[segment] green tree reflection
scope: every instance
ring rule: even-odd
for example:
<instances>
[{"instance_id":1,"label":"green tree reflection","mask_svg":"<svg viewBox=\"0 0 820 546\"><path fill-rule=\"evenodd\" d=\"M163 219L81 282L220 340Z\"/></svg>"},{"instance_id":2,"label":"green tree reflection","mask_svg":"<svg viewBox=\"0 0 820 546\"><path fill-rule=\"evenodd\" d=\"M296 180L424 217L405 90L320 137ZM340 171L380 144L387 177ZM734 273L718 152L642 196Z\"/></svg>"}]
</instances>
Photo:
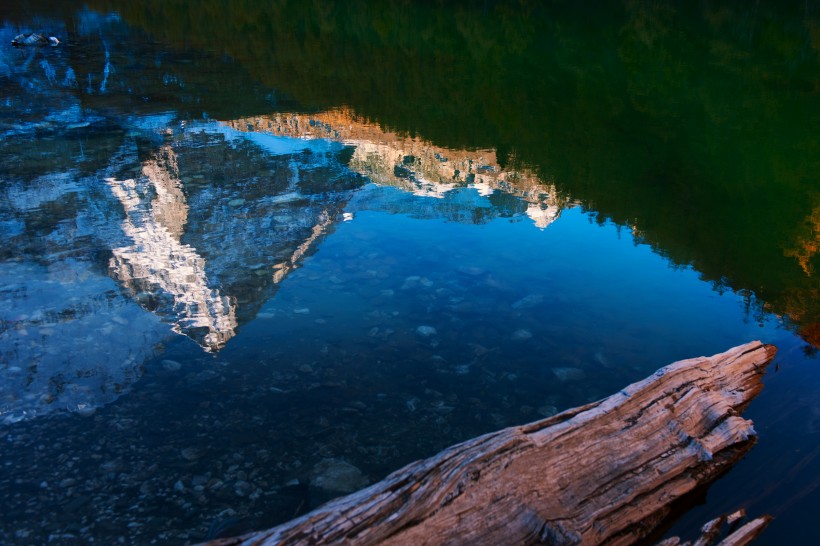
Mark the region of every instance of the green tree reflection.
<instances>
[{"instance_id":1,"label":"green tree reflection","mask_svg":"<svg viewBox=\"0 0 820 546\"><path fill-rule=\"evenodd\" d=\"M820 9L815 1L783 2L702 2L695 5L627 0L587 4L565 1L351 1L288 0L231 2L224 0L123 2L116 0L95 0L90 4L100 10L116 10L124 19L172 46L204 48L229 55L260 81L294 97L308 108L320 109L344 105L390 129L425 137L438 145L459 148L492 147L503 157L528 164L601 216L632 227L648 243L676 264L693 264L708 281L755 293L773 312L790 315L807 339L819 346L820 294L818 279L818 208L820 204Z\"/></svg>"}]
</instances>

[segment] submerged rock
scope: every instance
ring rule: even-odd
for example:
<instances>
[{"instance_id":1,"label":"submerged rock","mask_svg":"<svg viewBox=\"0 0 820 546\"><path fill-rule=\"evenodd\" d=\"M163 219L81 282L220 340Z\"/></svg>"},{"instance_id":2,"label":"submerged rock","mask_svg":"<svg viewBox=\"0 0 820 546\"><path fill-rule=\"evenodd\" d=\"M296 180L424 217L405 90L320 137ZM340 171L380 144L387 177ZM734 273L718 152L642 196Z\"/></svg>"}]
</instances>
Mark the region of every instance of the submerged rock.
<instances>
[{"instance_id":1,"label":"submerged rock","mask_svg":"<svg viewBox=\"0 0 820 546\"><path fill-rule=\"evenodd\" d=\"M418 326L415 332L419 335L423 337L429 337L437 334L437 330L434 327L426 325Z\"/></svg>"},{"instance_id":2,"label":"submerged rock","mask_svg":"<svg viewBox=\"0 0 820 546\"><path fill-rule=\"evenodd\" d=\"M545 297L541 294L530 294L513 303L512 306L513 309L526 309L534 307L544 302Z\"/></svg>"},{"instance_id":3,"label":"submerged rock","mask_svg":"<svg viewBox=\"0 0 820 546\"><path fill-rule=\"evenodd\" d=\"M179 370L183 366L178 362L170 359L162 360L162 367L167 371L171 371L171 372Z\"/></svg>"},{"instance_id":4,"label":"submerged rock","mask_svg":"<svg viewBox=\"0 0 820 546\"><path fill-rule=\"evenodd\" d=\"M351 464L339 459L324 459L315 465L312 472L311 485L321 490L345 493L349 493L360 489L369 484L369 480L365 477L359 469Z\"/></svg>"},{"instance_id":5,"label":"submerged rock","mask_svg":"<svg viewBox=\"0 0 820 546\"><path fill-rule=\"evenodd\" d=\"M476 277L484 275L487 272L483 269L478 267L466 266L460 266L457 268L457 272L463 275L470 277Z\"/></svg>"},{"instance_id":6,"label":"submerged rock","mask_svg":"<svg viewBox=\"0 0 820 546\"><path fill-rule=\"evenodd\" d=\"M537 409L538 414L544 417L551 417L557 414L558 410L556 406L550 404L546 404L541 406Z\"/></svg>"},{"instance_id":7,"label":"submerged rock","mask_svg":"<svg viewBox=\"0 0 820 546\"><path fill-rule=\"evenodd\" d=\"M202 454L201 450L195 447L189 447L182 449L180 453L183 458L189 461L193 461L200 458Z\"/></svg>"},{"instance_id":8,"label":"submerged rock","mask_svg":"<svg viewBox=\"0 0 820 546\"><path fill-rule=\"evenodd\" d=\"M517 329L512 335L512 339L516 341L524 341L532 338L533 334L529 330L525 329Z\"/></svg>"},{"instance_id":9,"label":"submerged rock","mask_svg":"<svg viewBox=\"0 0 820 546\"><path fill-rule=\"evenodd\" d=\"M575 381L584 379L586 375L583 369L572 367L559 367L551 369L553 373L560 381Z\"/></svg>"}]
</instances>

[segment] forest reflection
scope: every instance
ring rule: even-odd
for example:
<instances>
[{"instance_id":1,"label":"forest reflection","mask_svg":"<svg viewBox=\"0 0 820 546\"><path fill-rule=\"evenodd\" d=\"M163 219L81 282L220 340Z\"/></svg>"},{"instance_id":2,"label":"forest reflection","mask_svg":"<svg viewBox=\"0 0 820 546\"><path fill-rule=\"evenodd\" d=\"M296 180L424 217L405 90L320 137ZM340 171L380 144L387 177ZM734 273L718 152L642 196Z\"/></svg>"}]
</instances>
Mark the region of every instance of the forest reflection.
<instances>
[{"instance_id":1,"label":"forest reflection","mask_svg":"<svg viewBox=\"0 0 820 546\"><path fill-rule=\"evenodd\" d=\"M446 149L495 150L498 166L526 165L534 175L604 219L629 227L674 264L691 265L716 286L746 293L753 308L787 316L809 343L820 346L820 286L818 272L820 189L820 76L820 11L815 2L699 3L609 1L588 7L565 1L418 2L361 0L341 3L283 0L237 6L216 0L182 3L95 0L86 4L146 33L148 39L136 36L119 55L121 65L133 69L130 108L174 108L227 120L281 112L315 112L343 108L389 132L425 140ZM81 7L42 1L22 7L7 6L9 20L28 20L38 10L63 14L68 44L82 40L84 18L77 15ZM106 97L84 94L84 106L112 107L111 85ZM90 77L81 70L91 57L74 57L78 82ZM162 71L149 64L134 65L134 56L148 54ZM176 50L174 56L150 50L155 43ZM173 56L184 57L185 63L168 63Z\"/></svg>"},{"instance_id":2,"label":"forest reflection","mask_svg":"<svg viewBox=\"0 0 820 546\"><path fill-rule=\"evenodd\" d=\"M817 276L820 151L819 77L820 15L814 2L760 2L752 9L742 2L681 5L671 2L604 2L589 8L569 2L433 2L435 10L422 3L361 1L350 3L299 2L282 0L232 9L219 1L190 4L91 2L99 9L115 9L125 20L172 45L204 48L229 54L256 79L310 108L345 107L396 132L421 136L443 147L497 150L500 165L512 160L531 165L534 172L603 217L634 227L648 244L677 264L691 264L716 285L755 294L769 311L790 316L806 339L817 347L820 298Z\"/></svg>"}]
</instances>

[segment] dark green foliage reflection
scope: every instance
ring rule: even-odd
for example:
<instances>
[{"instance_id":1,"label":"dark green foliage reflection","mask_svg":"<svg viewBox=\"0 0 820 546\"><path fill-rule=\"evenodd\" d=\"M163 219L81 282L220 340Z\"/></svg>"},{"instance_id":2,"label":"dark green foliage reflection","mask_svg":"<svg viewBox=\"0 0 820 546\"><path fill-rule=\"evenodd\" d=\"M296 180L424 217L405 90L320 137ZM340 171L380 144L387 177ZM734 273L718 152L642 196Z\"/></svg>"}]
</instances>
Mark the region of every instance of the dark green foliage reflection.
<instances>
[{"instance_id":1,"label":"dark green foliage reflection","mask_svg":"<svg viewBox=\"0 0 820 546\"><path fill-rule=\"evenodd\" d=\"M673 2L598 2L593 6L570 2L336 2L283 0L270 2L91 2L99 10L115 9L130 23L177 47L196 46L231 56L261 82L295 98L307 107L321 109L344 105L386 127L427 138L441 146L457 148L495 147L502 158L536 167L545 178L601 215L636 229L649 244L678 264L692 264L714 283L751 291L803 325L804 336L814 339L818 310L817 254L820 207L820 65L820 9L815 2L707 2L686 6Z\"/></svg>"}]
</instances>

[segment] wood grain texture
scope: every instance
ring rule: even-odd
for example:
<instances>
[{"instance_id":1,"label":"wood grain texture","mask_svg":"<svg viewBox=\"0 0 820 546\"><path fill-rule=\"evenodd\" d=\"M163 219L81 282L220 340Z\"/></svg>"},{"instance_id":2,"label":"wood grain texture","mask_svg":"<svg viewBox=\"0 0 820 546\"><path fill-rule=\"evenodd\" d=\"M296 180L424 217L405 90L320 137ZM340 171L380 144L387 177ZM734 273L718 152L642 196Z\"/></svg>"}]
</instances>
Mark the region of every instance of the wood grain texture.
<instances>
[{"instance_id":1,"label":"wood grain texture","mask_svg":"<svg viewBox=\"0 0 820 546\"><path fill-rule=\"evenodd\" d=\"M717 546L744 546L750 543L764 531L772 519L770 516L764 516L755 519L745 524L721 541Z\"/></svg>"},{"instance_id":2,"label":"wood grain texture","mask_svg":"<svg viewBox=\"0 0 820 546\"><path fill-rule=\"evenodd\" d=\"M771 516L767 515L756 518L742 525L736 522L746 518L745 510L741 510L729 515L723 515L708 522L701 528L701 535L693 542L681 542L680 538L676 536L659 541L655 546L712 546L723 536L716 546L744 546L750 543L761 534L772 520Z\"/></svg>"},{"instance_id":3,"label":"wood grain texture","mask_svg":"<svg viewBox=\"0 0 820 546\"><path fill-rule=\"evenodd\" d=\"M310 513L272 529L235 538L212 541L208 545L271 546L277 544L422 545L488 544L627 545L646 535L668 514L670 503L715 478L752 446L756 435L751 422L738 415L762 387L762 373L777 351L773 346L752 341L721 354L676 362L604 399L530 424L500 430L448 448L436 456L410 464L370 487L327 503Z\"/></svg>"}]
</instances>

